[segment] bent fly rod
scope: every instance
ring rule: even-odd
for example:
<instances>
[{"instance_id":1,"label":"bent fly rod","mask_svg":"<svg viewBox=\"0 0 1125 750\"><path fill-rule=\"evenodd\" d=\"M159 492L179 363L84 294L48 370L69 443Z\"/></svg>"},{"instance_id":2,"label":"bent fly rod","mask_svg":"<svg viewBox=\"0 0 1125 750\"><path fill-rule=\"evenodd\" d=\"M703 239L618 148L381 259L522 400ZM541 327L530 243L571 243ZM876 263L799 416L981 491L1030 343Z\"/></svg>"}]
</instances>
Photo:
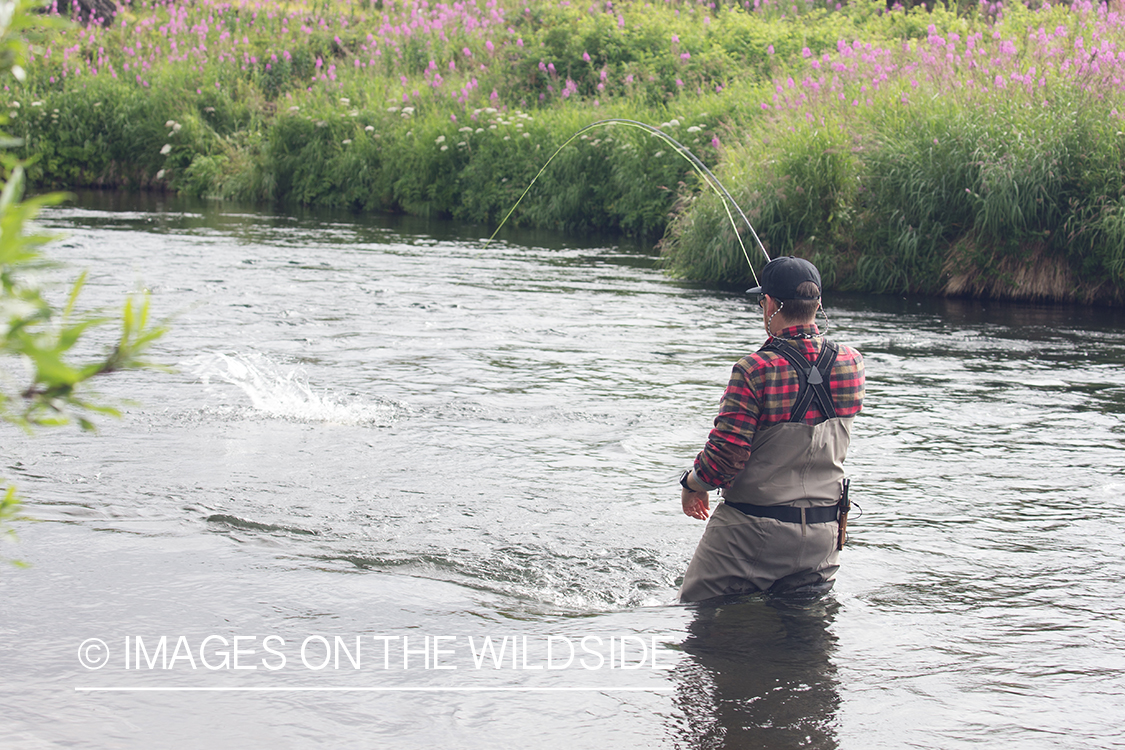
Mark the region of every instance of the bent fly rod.
<instances>
[{"instance_id":1,"label":"bent fly rod","mask_svg":"<svg viewBox=\"0 0 1125 750\"><path fill-rule=\"evenodd\" d=\"M726 188L703 162L685 146L658 128L638 121L620 118L609 118L594 122L577 131L555 150L501 221L486 243L486 247L492 241L540 177L563 149L585 132L598 127L619 124L637 128L664 141L678 154L690 162L696 172L710 188L719 195L745 258L757 282L757 277L737 224L731 211L732 205L750 232L767 262L771 260L769 255L749 220Z\"/></svg>"}]
</instances>

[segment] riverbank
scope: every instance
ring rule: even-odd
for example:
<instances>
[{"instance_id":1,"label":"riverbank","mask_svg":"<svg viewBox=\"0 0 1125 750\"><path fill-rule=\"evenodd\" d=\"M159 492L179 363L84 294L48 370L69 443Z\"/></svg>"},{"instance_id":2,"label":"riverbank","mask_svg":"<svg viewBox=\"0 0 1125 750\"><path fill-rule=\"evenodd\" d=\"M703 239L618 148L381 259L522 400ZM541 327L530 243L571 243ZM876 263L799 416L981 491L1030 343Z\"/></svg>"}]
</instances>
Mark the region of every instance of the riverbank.
<instances>
[{"instance_id":1,"label":"riverbank","mask_svg":"<svg viewBox=\"0 0 1125 750\"><path fill-rule=\"evenodd\" d=\"M607 118L633 119L660 127L712 167L742 205L772 255L794 253L815 259L833 288L1121 304L1125 297L1125 203L1121 123L1125 25L1118 16L1088 5L1039 10L987 6L964 17L938 9L884 12L882 3L856 3L836 9L756 3L753 10L679 3L572 6L567 2L454 4L356 2L262 7L251 3L127 4L109 24L71 28L41 45L24 84L9 88L9 128L24 138L32 178L40 188L123 187L238 200L446 217L496 226L553 153L582 127ZM568 231L618 231L660 242L667 268L679 276L708 283L745 283L753 277L725 210L668 143L629 128L606 125L565 146L509 219L521 225Z\"/></svg>"}]
</instances>

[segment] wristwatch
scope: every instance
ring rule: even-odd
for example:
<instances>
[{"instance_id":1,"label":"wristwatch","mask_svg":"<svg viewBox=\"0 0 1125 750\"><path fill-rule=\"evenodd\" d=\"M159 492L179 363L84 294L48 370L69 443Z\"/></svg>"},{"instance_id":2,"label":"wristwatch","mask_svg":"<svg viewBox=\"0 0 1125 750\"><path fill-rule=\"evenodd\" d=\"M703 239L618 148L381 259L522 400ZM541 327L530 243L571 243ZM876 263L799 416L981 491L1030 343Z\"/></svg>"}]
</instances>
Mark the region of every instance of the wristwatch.
<instances>
[{"instance_id":1,"label":"wristwatch","mask_svg":"<svg viewBox=\"0 0 1125 750\"><path fill-rule=\"evenodd\" d=\"M679 480L682 487L690 492L703 492L703 491L695 489L688 484L688 479L692 472L692 468L688 470L684 471Z\"/></svg>"}]
</instances>

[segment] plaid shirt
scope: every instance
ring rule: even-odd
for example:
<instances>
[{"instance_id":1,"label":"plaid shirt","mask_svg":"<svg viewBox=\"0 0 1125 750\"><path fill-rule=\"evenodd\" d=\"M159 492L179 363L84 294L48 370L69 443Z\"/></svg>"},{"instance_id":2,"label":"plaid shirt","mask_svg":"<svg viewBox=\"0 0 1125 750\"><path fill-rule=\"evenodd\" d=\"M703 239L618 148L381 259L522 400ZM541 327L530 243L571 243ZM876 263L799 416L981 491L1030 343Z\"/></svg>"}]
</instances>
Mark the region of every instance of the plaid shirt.
<instances>
[{"instance_id":1,"label":"plaid shirt","mask_svg":"<svg viewBox=\"0 0 1125 750\"><path fill-rule=\"evenodd\" d=\"M727 487L748 462L755 431L789 420L799 386L797 371L776 351L760 351L742 358L735 364L706 445L696 458L694 468L697 480L712 487ZM861 410L865 389L864 365L860 352L840 344L838 357L832 368L829 383L838 418L854 416ZM814 362L824 342L815 324L789 327L780 332L778 338L788 339L810 362ZM817 400L813 399L803 422L815 425L827 419L819 412ZM814 334L816 338L793 338L800 333Z\"/></svg>"}]
</instances>

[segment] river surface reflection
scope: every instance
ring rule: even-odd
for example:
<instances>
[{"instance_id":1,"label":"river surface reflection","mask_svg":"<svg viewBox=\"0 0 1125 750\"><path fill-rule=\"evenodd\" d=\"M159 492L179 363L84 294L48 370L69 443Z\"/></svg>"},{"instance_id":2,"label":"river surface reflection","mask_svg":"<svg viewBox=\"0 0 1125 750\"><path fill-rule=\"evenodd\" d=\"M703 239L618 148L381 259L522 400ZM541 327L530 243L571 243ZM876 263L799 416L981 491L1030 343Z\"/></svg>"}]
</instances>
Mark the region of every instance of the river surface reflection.
<instances>
[{"instance_id":1,"label":"river surface reflection","mask_svg":"<svg viewBox=\"0 0 1125 750\"><path fill-rule=\"evenodd\" d=\"M2 747L642 747L699 748L1123 747L1125 540L1125 315L1118 310L888 297L828 296L829 334L865 352L869 404L857 422L849 468L857 503L836 589L821 600L747 599L686 608L675 603L677 583L703 527L680 513L676 477L702 444L732 363L764 340L757 309L744 297L669 280L636 248L517 232L486 245L478 228L395 219L276 214L158 199L84 195L76 205L49 210L42 223L67 235L52 254L72 269L89 268L87 305L114 305L140 281L153 291L153 307L177 316L154 358L176 365L174 374L130 373L102 384L104 395L126 402L123 420L103 423L99 436L4 434L4 472L30 500L19 543L1 549L32 564L0 573L0 655L3 677Z\"/></svg>"}]
</instances>

